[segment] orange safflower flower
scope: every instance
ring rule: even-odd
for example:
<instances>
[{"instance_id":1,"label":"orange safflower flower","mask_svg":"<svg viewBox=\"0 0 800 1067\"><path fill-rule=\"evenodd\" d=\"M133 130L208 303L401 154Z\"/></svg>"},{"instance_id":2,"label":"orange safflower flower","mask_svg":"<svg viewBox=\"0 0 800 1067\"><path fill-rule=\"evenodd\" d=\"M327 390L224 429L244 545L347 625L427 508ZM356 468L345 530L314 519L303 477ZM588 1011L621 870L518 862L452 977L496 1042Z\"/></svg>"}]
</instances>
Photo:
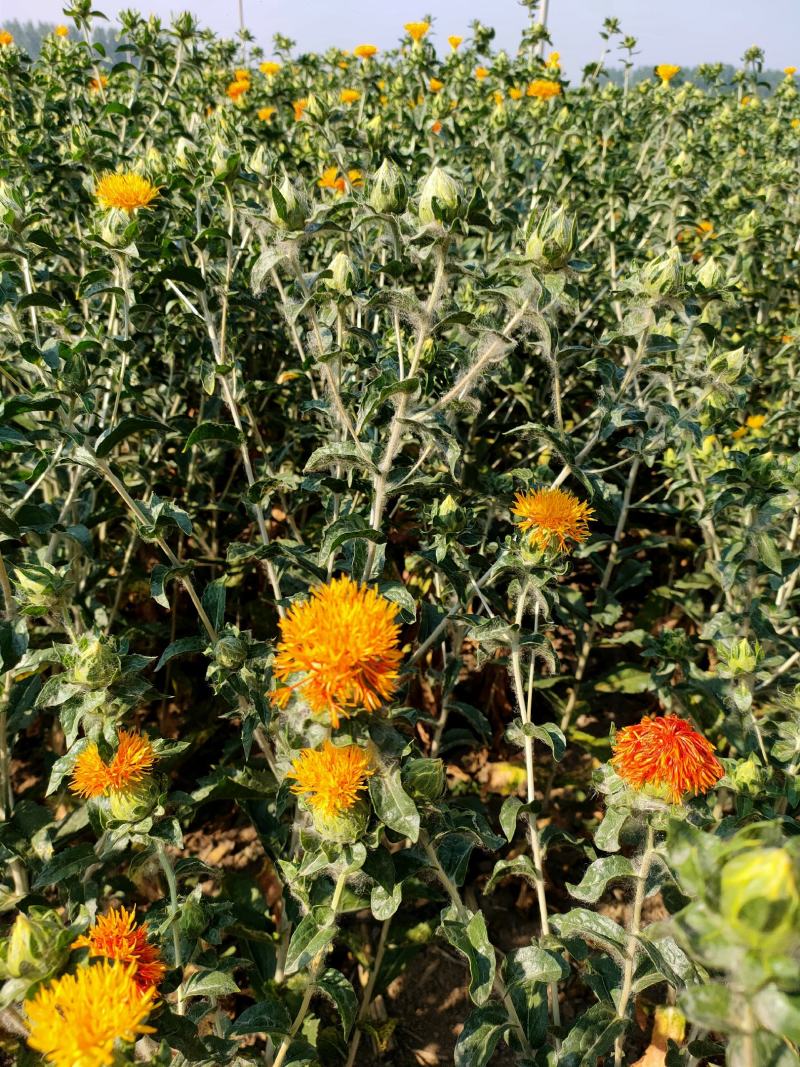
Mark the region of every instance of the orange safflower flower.
<instances>
[{"instance_id":1,"label":"orange safflower flower","mask_svg":"<svg viewBox=\"0 0 800 1067\"><path fill-rule=\"evenodd\" d=\"M324 169L321 177L317 183L318 187L325 189L331 189L341 194L345 192L346 188L346 182L343 176L339 175L337 167L333 166Z\"/></svg>"},{"instance_id":2,"label":"orange safflower flower","mask_svg":"<svg viewBox=\"0 0 800 1067\"><path fill-rule=\"evenodd\" d=\"M714 746L685 720L673 715L655 717L645 716L640 723L624 728L617 733L613 743L614 754L611 763L619 776L637 791L647 787L666 796L674 803L679 803L687 793L702 794L714 786L723 775L724 769L714 753Z\"/></svg>"},{"instance_id":3,"label":"orange safflower flower","mask_svg":"<svg viewBox=\"0 0 800 1067\"><path fill-rule=\"evenodd\" d=\"M431 126L431 131L437 135L441 132L442 128L442 123L437 119Z\"/></svg>"},{"instance_id":4,"label":"orange safflower flower","mask_svg":"<svg viewBox=\"0 0 800 1067\"><path fill-rule=\"evenodd\" d=\"M304 112L308 105L308 98L302 98L297 100L293 101L294 117L295 121L299 121L302 119Z\"/></svg>"},{"instance_id":5,"label":"orange safflower flower","mask_svg":"<svg viewBox=\"0 0 800 1067\"><path fill-rule=\"evenodd\" d=\"M404 28L412 39L415 45L419 45L430 29L430 23L426 21L418 21L405 24Z\"/></svg>"},{"instance_id":6,"label":"orange safflower flower","mask_svg":"<svg viewBox=\"0 0 800 1067\"><path fill-rule=\"evenodd\" d=\"M13 42L14 39L11 33L1 28L0 33L0 46L10 46Z\"/></svg>"},{"instance_id":7,"label":"orange safflower flower","mask_svg":"<svg viewBox=\"0 0 800 1067\"><path fill-rule=\"evenodd\" d=\"M109 80L107 76L101 73L100 75L91 79L89 85L91 91L98 92L106 87L107 87Z\"/></svg>"},{"instance_id":8,"label":"orange safflower flower","mask_svg":"<svg viewBox=\"0 0 800 1067\"><path fill-rule=\"evenodd\" d=\"M358 799L358 795L366 786L367 779L374 773L366 751L354 744L337 746L326 740L322 749L303 749L286 776L295 779L290 792L304 796L309 807L327 817L335 817L352 808Z\"/></svg>"},{"instance_id":9,"label":"orange safflower flower","mask_svg":"<svg viewBox=\"0 0 800 1067\"><path fill-rule=\"evenodd\" d=\"M360 44L354 48L353 53L355 56L363 60L367 60L375 56L378 52L377 46L370 44Z\"/></svg>"},{"instance_id":10,"label":"orange safflower flower","mask_svg":"<svg viewBox=\"0 0 800 1067\"><path fill-rule=\"evenodd\" d=\"M232 101L236 102L251 88L251 84L249 80L241 79L236 79L229 84L226 89L226 94Z\"/></svg>"},{"instance_id":11,"label":"orange safflower flower","mask_svg":"<svg viewBox=\"0 0 800 1067\"><path fill-rule=\"evenodd\" d=\"M281 623L274 670L277 678L286 683L297 674L302 678L278 692L276 700L284 706L292 690L297 690L315 714L329 711L333 727L360 709L375 711L395 691L402 654L399 645L399 624L396 620L396 607L372 588L358 585L347 576L312 590L308 601L293 606Z\"/></svg>"},{"instance_id":12,"label":"orange safflower flower","mask_svg":"<svg viewBox=\"0 0 800 1067\"><path fill-rule=\"evenodd\" d=\"M702 237L708 237L710 238L715 236L713 224L710 220L701 220L696 229L697 234Z\"/></svg>"},{"instance_id":13,"label":"orange safflower flower","mask_svg":"<svg viewBox=\"0 0 800 1067\"><path fill-rule=\"evenodd\" d=\"M587 539L589 533L588 524L594 513L593 509L570 492L559 488L542 488L524 494L519 492L515 499L512 513L518 526L527 536L531 544L543 551L570 551L569 540L580 543Z\"/></svg>"},{"instance_id":14,"label":"orange safflower flower","mask_svg":"<svg viewBox=\"0 0 800 1067\"><path fill-rule=\"evenodd\" d=\"M475 71L475 76L477 80L483 80L488 77L490 73L488 69L482 66L478 66Z\"/></svg>"},{"instance_id":15,"label":"orange safflower flower","mask_svg":"<svg viewBox=\"0 0 800 1067\"><path fill-rule=\"evenodd\" d=\"M135 909L126 910L123 906L97 918L95 923L86 934L79 937L71 944L73 949L88 948L90 958L102 957L132 968L132 977L140 991L144 992L160 983L166 971L159 949L147 940L147 926L135 924Z\"/></svg>"},{"instance_id":16,"label":"orange safflower flower","mask_svg":"<svg viewBox=\"0 0 800 1067\"><path fill-rule=\"evenodd\" d=\"M273 106L265 106L257 110L257 116L261 121L268 122L270 121L276 112L276 108Z\"/></svg>"},{"instance_id":17,"label":"orange safflower flower","mask_svg":"<svg viewBox=\"0 0 800 1067\"><path fill-rule=\"evenodd\" d=\"M131 213L139 208L146 207L158 196L158 187L142 176L134 172L127 173L108 173L102 176L96 185L95 194L97 200L106 208L114 208Z\"/></svg>"},{"instance_id":18,"label":"orange safflower flower","mask_svg":"<svg viewBox=\"0 0 800 1067\"><path fill-rule=\"evenodd\" d=\"M154 987L142 992L133 979L133 968L105 960L98 964L79 968L75 974L66 974L41 987L33 998L25 1002L24 1009L29 1028L28 1044L33 1050L42 1053L50 1067L109 1067L114 1060L117 1041L134 1043L139 1035L155 1032L144 1023L152 1009L156 993Z\"/></svg>"},{"instance_id":19,"label":"orange safflower flower","mask_svg":"<svg viewBox=\"0 0 800 1067\"><path fill-rule=\"evenodd\" d=\"M556 96L561 94L562 90L560 83L549 79L535 79L528 84L526 91L526 96L543 100L548 100Z\"/></svg>"},{"instance_id":20,"label":"orange safflower flower","mask_svg":"<svg viewBox=\"0 0 800 1067\"><path fill-rule=\"evenodd\" d=\"M437 78L431 77L429 81L429 90L432 92L437 93L444 87L444 83Z\"/></svg>"},{"instance_id":21,"label":"orange safflower flower","mask_svg":"<svg viewBox=\"0 0 800 1067\"><path fill-rule=\"evenodd\" d=\"M93 798L130 789L143 781L156 762L156 755L152 745L147 738L135 733L120 730L118 734L118 748L110 763L104 762L95 743L89 744L78 756L71 777L70 788L72 792L85 798Z\"/></svg>"},{"instance_id":22,"label":"orange safflower flower","mask_svg":"<svg viewBox=\"0 0 800 1067\"><path fill-rule=\"evenodd\" d=\"M655 69L656 74L661 80L663 86L668 86L670 82L681 70L680 66L669 64L660 64Z\"/></svg>"}]
</instances>

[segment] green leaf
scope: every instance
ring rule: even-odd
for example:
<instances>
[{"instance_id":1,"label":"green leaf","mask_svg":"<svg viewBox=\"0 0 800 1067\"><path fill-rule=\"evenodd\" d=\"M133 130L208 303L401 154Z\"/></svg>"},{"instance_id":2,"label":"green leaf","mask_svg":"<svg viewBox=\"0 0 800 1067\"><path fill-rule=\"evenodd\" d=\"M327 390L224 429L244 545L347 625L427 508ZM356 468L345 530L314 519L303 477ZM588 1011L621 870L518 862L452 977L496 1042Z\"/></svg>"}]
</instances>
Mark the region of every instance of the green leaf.
<instances>
[{"instance_id":1,"label":"green leaf","mask_svg":"<svg viewBox=\"0 0 800 1067\"><path fill-rule=\"evenodd\" d=\"M779 575L782 575L782 567L781 556L777 546L773 538L767 533L763 531L756 535L756 542L759 559L769 570Z\"/></svg>"},{"instance_id":2,"label":"green leaf","mask_svg":"<svg viewBox=\"0 0 800 1067\"><path fill-rule=\"evenodd\" d=\"M504 801L500 811L499 820L501 828L509 844L515 835L518 815L521 808L524 806L522 801L516 796L509 796Z\"/></svg>"},{"instance_id":3,"label":"green leaf","mask_svg":"<svg viewBox=\"0 0 800 1067\"><path fill-rule=\"evenodd\" d=\"M199 971L192 974L183 985L183 993L184 997L203 996L218 997L232 994L236 994L240 992L239 988L230 974L220 971Z\"/></svg>"},{"instance_id":4,"label":"green leaf","mask_svg":"<svg viewBox=\"0 0 800 1067\"><path fill-rule=\"evenodd\" d=\"M16 310L21 311L31 308L46 308L58 311L62 309L62 304L54 297L48 293L40 292L28 294L23 296L17 301Z\"/></svg>"},{"instance_id":5,"label":"green leaf","mask_svg":"<svg viewBox=\"0 0 800 1067\"><path fill-rule=\"evenodd\" d=\"M83 843L64 850L43 864L33 882L34 889L55 885L64 880L77 874L85 874L89 868L97 863L97 858L93 846Z\"/></svg>"},{"instance_id":6,"label":"green leaf","mask_svg":"<svg viewBox=\"0 0 800 1067\"><path fill-rule=\"evenodd\" d=\"M159 671L171 660L177 656L200 652L205 648L208 642L202 637L198 635L180 638L170 643L164 650L154 670Z\"/></svg>"},{"instance_id":7,"label":"green leaf","mask_svg":"<svg viewBox=\"0 0 800 1067\"><path fill-rule=\"evenodd\" d=\"M294 930L289 944L286 961L285 974L291 975L309 965L313 959L333 941L336 931L333 909L326 906L319 906L311 909Z\"/></svg>"},{"instance_id":8,"label":"green leaf","mask_svg":"<svg viewBox=\"0 0 800 1067\"><path fill-rule=\"evenodd\" d=\"M792 997L780 991L773 983L758 991L752 1001L752 1007L759 1022L763 1028L796 1044L800 1043L800 997Z\"/></svg>"},{"instance_id":9,"label":"green leaf","mask_svg":"<svg viewBox=\"0 0 800 1067\"><path fill-rule=\"evenodd\" d=\"M527 945L514 950L506 956L503 965L503 975L508 985L523 982L536 982L548 984L568 978L570 973L568 965L558 954L535 945Z\"/></svg>"},{"instance_id":10,"label":"green leaf","mask_svg":"<svg viewBox=\"0 0 800 1067\"><path fill-rule=\"evenodd\" d=\"M164 432L169 428L159 420L146 416L125 416L114 426L109 428L99 435L95 443L95 454L100 458L107 456L118 443L134 434L150 430Z\"/></svg>"},{"instance_id":11,"label":"green leaf","mask_svg":"<svg viewBox=\"0 0 800 1067\"><path fill-rule=\"evenodd\" d=\"M585 902L596 903L604 893L609 883L616 880L632 877L635 873L633 865L630 860L622 856L612 855L595 860L586 871L580 883L576 884L567 883L566 887L573 897Z\"/></svg>"},{"instance_id":12,"label":"green leaf","mask_svg":"<svg viewBox=\"0 0 800 1067\"><path fill-rule=\"evenodd\" d=\"M371 799L377 815L390 828L416 842L419 836L420 818L415 804L402 787L400 767L396 765L388 768L383 768L369 779L369 790Z\"/></svg>"},{"instance_id":13,"label":"green leaf","mask_svg":"<svg viewBox=\"0 0 800 1067\"><path fill-rule=\"evenodd\" d=\"M624 950L626 942L626 932L609 917L581 908L576 908L567 913L552 916L552 926L559 938L581 938L594 943L617 958Z\"/></svg>"},{"instance_id":14,"label":"green leaf","mask_svg":"<svg viewBox=\"0 0 800 1067\"><path fill-rule=\"evenodd\" d=\"M337 969L327 969L318 982L318 988L332 999L338 1011L344 1038L348 1038L358 1013L358 1000L350 982Z\"/></svg>"},{"instance_id":15,"label":"green leaf","mask_svg":"<svg viewBox=\"0 0 800 1067\"><path fill-rule=\"evenodd\" d=\"M538 880L537 871L531 858L525 855L520 855L508 860L500 860L496 863L491 876L483 891L487 895L494 891L498 882L503 878L510 876L517 876L525 878L530 884L535 886Z\"/></svg>"},{"instance_id":16,"label":"green leaf","mask_svg":"<svg viewBox=\"0 0 800 1067\"><path fill-rule=\"evenodd\" d=\"M475 1010L468 1016L457 1042L454 1052L454 1067L485 1067L491 1058L499 1042L509 1028L509 1022L505 1011L501 1005L493 1002Z\"/></svg>"},{"instance_id":17,"label":"green leaf","mask_svg":"<svg viewBox=\"0 0 800 1067\"><path fill-rule=\"evenodd\" d=\"M189 435L183 448L184 453L193 446L210 441L216 441L232 446L239 446L244 439L243 435L234 425L226 423L222 424L208 421L200 424L193 429Z\"/></svg>"},{"instance_id":18,"label":"green leaf","mask_svg":"<svg viewBox=\"0 0 800 1067\"><path fill-rule=\"evenodd\" d=\"M484 916L481 912L473 913L467 922L460 918L452 906L442 913L441 922L441 929L448 942L467 958L470 970L469 992L472 999L478 1005L484 1005L491 995L494 983L496 964L495 951L489 938Z\"/></svg>"},{"instance_id":19,"label":"green leaf","mask_svg":"<svg viewBox=\"0 0 800 1067\"><path fill-rule=\"evenodd\" d=\"M276 998L257 1002L246 1009L234 1022L229 1033L234 1036L241 1036L262 1033L284 1036L290 1031L291 1021L287 1010L281 1001Z\"/></svg>"},{"instance_id":20,"label":"green leaf","mask_svg":"<svg viewBox=\"0 0 800 1067\"><path fill-rule=\"evenodd\" d=\"M709 983L702 985L691 986L684 990L679 1000L679 1005L690 1020L709 1030L718 1030L725 1033L739 1028L741 1024L741 1016L734 1006L734 998L730 988L720 983Z\"/></svg>"},{"instance_id":21,"label":"green leaf","mask_svg":"<svg viewBox=\"0 0 800 1067\"><path fill-rule=\"evenodd\" d=\"M621 806L607 808L603 819L594 834L594 841L598 848L605 852L616 852L619 848L619 835L624 825L631 816L631 811Z\"/></svg>"},{"instance_id":22,"label":"green leaf","mask_svg":"<svg viewBox=\"0 0 800 1067\"><path fill-rule=\"evenodd\" d=\"M558 1062L558 1067L597 1067L601 1057L607 1054L612 1050L617 1037L622 1035L628 1027L628 1021L617 1017L613 1010L604 1004L597 1003L577 1016L563 1042Z\"/></svg>"}]
</instances>

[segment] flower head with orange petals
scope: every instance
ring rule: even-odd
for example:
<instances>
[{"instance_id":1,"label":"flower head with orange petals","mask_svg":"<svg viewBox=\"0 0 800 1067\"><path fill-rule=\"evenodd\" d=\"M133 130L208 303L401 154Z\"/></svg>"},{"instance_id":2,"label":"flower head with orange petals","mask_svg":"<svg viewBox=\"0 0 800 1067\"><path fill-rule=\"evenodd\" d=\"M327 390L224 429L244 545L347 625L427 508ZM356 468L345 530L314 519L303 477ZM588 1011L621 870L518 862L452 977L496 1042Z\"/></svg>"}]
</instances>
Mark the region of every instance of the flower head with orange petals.
<instances>
[{"instance_id":1,"label":"flower head with orange petals","mask_svg":"<svg viewBox=\"0 0 800 1067\"><path fill-rule=\"evenodd\" d=\"M394 605L372 588L358 585L347 576L312 590L309 600L292 608L281 622L274 673L283 682L302 676L277 694L279 704L286 704L291 690L297 690L315 714L329 712L333 726L359 710L375 711L395 691L402 654L399 645L399 626Z\"/></svg>"},{"instance_id":2,"label":"flower head with orange petals","mask_svg":"<svg viewBox=\"0 0 800 1067\"><path fill-rule=\"evenodd\" d=\"M10 46L13 42L14 39L12 34L4 29L0 29L0 46Z\"/></svg>"},{"instance_id":3,"label":"flower head with orange petals","mask_svg":"<svg viewBox=\"0 0 800 1067\"><path fill-rule=\"evenodd\" d=\"M265 106L257 110L257 117L264 122L270 122L277 109L273 106Z\"/></svg>"},{"instance_id":4,"label":"flower head with orange petals","mask_svg":"<svg viewBox=\"0 0 800 1067\"><path fill-rule=\"evenodd\" d=\"M426 20L406 23L403 27L412 39L415 45L419 45L430 29L430 23Z\"/></svg>"},{"instance_id":5,"label":"flower head with orange petals","mask_svg":"<svg viewBox=\"0 0 800 1067\"><path fill-rule=\"evenodd\" d=\"M543 488L524 494L518 493L515 499L512 513L518 526L527 536L531 544L543 551L553 550L565 552L570 550L569 540L581 544L589 535L588 523L594 513L592 508L568 491L557 488Z\"/></svg>"},{"instance_id":6,"label":"flower head with orange petals","mask_svg":"<svg viewBox=\"0 0 800 1067\"><path fill-rule=\"evenodd\" d=\"M622 729L616 734L613 744L614 754L611 763L618 775L635 790L649 789L666 796L674 803L679 803L686 794L704 794L717 783L724 773L724 769L714 753L714 746L685 720L673 715L656 717L645 716L640 723Z\"/></svg>"},{"instance_id":7,"label":"flower head with orange petals","mask_svg":"<svg viewBox=\"0 0 800 1067\"><path fill-rule=\"evenodd\" d=\"M89 85L90 89L94 92L98 92L108 86L109 78L104 74L99 74L101 75L91 78Z\"/></svg>"},{"instance_id":8,"label":"flower head with orange petals","mask_svg":"<svg viewBox=\"0 0 800 1067\"><path fill-rule=\"evenodd\" d=\"M126 173L108 173L102 176L96 185L95 194L97 200L106 208L114 208L125 211L129 214L140 208L147 207L158 195L158 188L145 178L134 172Z\"/></svg>"},{"instance_id":9,"label":"flower head with orange petals","mask_svg":"<svg viewBox=\"0 0 800 1067\"><path fill-rule=\"evenodd\" d=\"M296 779L290 790L297 795L302 795L311 809L329 818L336 817L353 808L366 786L367 780L374 772L370 765L368 753L357 745L337 746L326 740L322 749L303 749L286 777Z\"/></svg>"},{"instance_id":10,"label":"flower head with orange petals","mask_svg":"<svg viewBox=\"0 0 800 1067\"><path fill-rule=\"evenodd\" d=\"M98 917L93 927L73 942L72 948L88 948L90 958L103 957L133 968L133 979L142 992L159 985L166 970L158 948L147 940L147 926L135 923L135 909L127 910L122 906Z\"/></svg>"},{"instance_id":11,"label":"flower head with orange petals","mask_svg":"<svg viewBox=\"0 0 800 1067\"><path fill-rule=\"evenodd\" d=\"M132 732L120 731L118 735L118 748L110 763L104 762L95 743L91 743L79 754L72 773L70 788L73 793L88 799L128 790L141 784L156 762L156 756L152 745L147 738Z\"/></svg>"},{"instance_id":12,"label":"flower head with orange petals","mask_svg":"<svg viewBox=\"0 0 800 1067\"><path fill-rule=\"evenodd\" d=\"M308 98L302 98L294 101L293 102L294 117L295 121L300 121L303 117L303 115L308 105Z\"/></svg>"},{"instance_id":13,"label":"flower head with orange petals","mask_svg":"<svg viewBox=\"0 0 800 1067\"><path fill-rule=\"evenodd\" d=\"M66 974L44 986L24 1006L29 1028L28 1045L42 1054L50 1067L109 1067L115 1060L116 1042L134 1043L139 1035L155 1032L144 1023L152 1009L156 993L154 987L142 991L134 979L134 968L104 959L101 963L79 968L75 974Z\"/></svg>"}]
</instances>

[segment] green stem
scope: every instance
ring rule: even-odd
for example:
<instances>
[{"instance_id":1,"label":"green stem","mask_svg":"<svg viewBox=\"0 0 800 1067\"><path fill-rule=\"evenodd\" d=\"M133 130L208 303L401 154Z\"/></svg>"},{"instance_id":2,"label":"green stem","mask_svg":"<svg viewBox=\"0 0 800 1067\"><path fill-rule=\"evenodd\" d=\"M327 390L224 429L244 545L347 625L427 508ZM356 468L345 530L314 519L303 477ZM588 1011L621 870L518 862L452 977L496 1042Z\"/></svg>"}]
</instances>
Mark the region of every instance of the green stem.
<instances>
[{"instance_id":1,"label":"green stem","mask_svg":"<svg viewBox=\"0 0 800 1067\"><path fill-rule=\"evenodd\" d=\"M646 884L655 851L654 844L654 831L651 825L648 821L645 848L636 878L636 886L633 909L626 945L622 987L618 1004L617 1015L621 1020L625 1018L632 991L633 977L638 948L638 938L641 927L641 917L646 888ZM621 1067L623 1053L622 1034L615 1041L614 1067Z\"/></svg>"},{"instance_id":2,"label":"green stem","mask_svg":"<svg viewBox=\"0 0 800 1067\"><path fill-rule=\"evenodd\" d=\"M157 848L158 857L167 883L170 903L169 910L175 960L175 967L182 970L182 962L180 938L180 933L178 925L178 916L179 908L176 876L170 859L163 845L159 844ZM177 994L176 1010L178 1015L182 1015L184 1011L182 983L182 975L181 982L177 989Z\"/></svg>"}]
</instances>

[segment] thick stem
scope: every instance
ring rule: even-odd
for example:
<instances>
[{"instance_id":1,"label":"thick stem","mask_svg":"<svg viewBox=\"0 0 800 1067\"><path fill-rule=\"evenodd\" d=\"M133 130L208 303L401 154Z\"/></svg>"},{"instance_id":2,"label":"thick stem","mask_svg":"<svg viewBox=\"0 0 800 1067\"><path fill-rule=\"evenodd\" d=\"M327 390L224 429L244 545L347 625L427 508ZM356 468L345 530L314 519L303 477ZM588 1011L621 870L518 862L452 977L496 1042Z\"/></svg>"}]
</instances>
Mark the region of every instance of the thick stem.
<instances>
[{"instance_id":1,"label":"thick stem","mask_svg":"<svg viewBox=\"0 0 800 1067\"><path fill-rule=\"evenodd\" d=\"M158 857L167 882L169 897L169 913L171 925L175 963L175 967L182 970L182 959L178 916L179 910L176 875L170 859L163 845L159 844L157 848ZM182 980L176 991L176 1012L181 1016L184 1012Z\"/></svg>"},{"instance_id":2,"label":"thick stem","mask_svg":"<svg viewBox=\"0 0 800 1067\"><path fill-rule=\"evenodd\" d=\"M641 917L646 888L646 884L655 851L654 846L654 830L648 821L645 848L636 879L636 886L633 909L626 945L622 987L618 1004L617 1015L621 1020L625 1018L632 991L634 969L638 950L638 938L641 927ZM622 1034L615 1042L614 1063L615 1067L621 1067L623 1054Z\"/></svg>"}]
</instances>

